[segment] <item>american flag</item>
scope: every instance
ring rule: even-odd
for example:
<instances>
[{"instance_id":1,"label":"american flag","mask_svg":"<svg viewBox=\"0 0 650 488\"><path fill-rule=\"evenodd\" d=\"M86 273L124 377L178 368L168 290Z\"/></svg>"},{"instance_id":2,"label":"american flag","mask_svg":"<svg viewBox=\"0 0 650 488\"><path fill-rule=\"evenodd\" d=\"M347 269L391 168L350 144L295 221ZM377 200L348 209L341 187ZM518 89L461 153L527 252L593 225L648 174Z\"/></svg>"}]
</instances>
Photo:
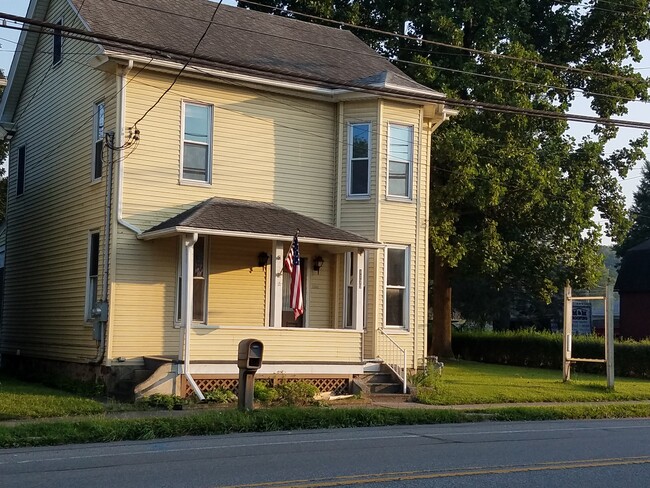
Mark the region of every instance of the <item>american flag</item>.
<instances>
[{"instance_id":1,"label":"american flag","mask_svg":"<svg viewBox=\"0 0 650 488\"><path fill-rule=\"evenodd\" d=\"M302 284L299 247L298 240L298 235L296 234L293 239L292 243L286 256L284 263L286 269L291 275L290 306L294 311L294 320L304 313L302 290Z\"/></svg>"}]
</instances>

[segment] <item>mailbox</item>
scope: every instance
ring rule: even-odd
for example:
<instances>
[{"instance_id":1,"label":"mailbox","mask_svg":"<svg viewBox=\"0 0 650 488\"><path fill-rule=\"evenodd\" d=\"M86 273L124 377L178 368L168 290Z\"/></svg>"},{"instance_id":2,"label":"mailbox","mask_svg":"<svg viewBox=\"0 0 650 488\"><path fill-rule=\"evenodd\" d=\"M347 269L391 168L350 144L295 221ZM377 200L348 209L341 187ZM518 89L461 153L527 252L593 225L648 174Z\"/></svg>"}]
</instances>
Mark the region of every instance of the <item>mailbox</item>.
<instances>
[{"instance_id":1,"label":"mailbox","mask_svg":"<svg viewBox=\"0 0 650 488\"><path fill-rule=\"evenodd\" d=\"M238 405L240 410L252 410L254 405L254 377L257 370L261 368L263 355L263 343L255 339L245 339L240 342L238 346L238 359L237 363L239 370Z\"/></svg>"},{"instance_id":2,"label":"mailbox","mask_svg":"<svg viewBox=\"0 0 650 488\"><path fill-rule=\"evenodd\" d=\"M239 342L238 353L238 367L240 370L253 371L257 371L262 366L263 350L263 345L261 341L253 339L247 339Z\"/></svg>"}]
</instances>

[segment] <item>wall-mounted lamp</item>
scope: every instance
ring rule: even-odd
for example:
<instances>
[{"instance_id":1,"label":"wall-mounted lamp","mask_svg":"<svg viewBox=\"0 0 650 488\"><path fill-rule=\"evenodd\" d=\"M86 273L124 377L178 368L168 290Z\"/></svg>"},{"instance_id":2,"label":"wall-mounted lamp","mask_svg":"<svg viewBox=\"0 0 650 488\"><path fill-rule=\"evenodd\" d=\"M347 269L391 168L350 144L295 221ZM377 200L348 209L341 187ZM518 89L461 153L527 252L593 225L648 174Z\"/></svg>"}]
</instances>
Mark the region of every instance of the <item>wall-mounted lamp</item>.
<instances>
[{"instance_id":1,"label":"wall-mounted lamp","mask_svg":"<svg viewBox=\"0 0 650 488\"><path fill-rule=\"evenodd\" d=\"M11 129L7 129L3 127L0 127L0 140L5 140L3 141L9 142L13 139L16 134L16 130Z\"/></svg>"},{"instance_id":2,"label":"wall-mounted lamp","mask_svg":"<svg viewBox=\"0 0 650 488\"><path fill-rule=\"evenodd\" d=\"M263 267L267 265L269 261L269 254L265 252L260 252L258 255L258 265L259 267Z\"/></svg>"},{"instance_id":3,"label":"wall-mounted lamp","mask_svg":"<svg viewBox=\"0 0 650 488\"><path fill-rule=\"evenodd\" d=\"M324 263L324 259L320 256L315 256L313 262L313 269L319 273Z\"/></svg>"}]
</instances>

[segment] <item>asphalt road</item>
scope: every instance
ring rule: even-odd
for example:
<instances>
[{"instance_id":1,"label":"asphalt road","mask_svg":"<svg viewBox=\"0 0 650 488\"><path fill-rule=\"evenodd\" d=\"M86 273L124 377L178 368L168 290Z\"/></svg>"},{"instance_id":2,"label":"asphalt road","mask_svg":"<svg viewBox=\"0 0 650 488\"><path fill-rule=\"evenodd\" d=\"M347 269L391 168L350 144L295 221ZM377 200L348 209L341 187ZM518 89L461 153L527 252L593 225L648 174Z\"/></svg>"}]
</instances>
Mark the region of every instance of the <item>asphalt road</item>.
<instances>
[{"instance_id":1,"label":"asphalt road","mask_svg":"<svg viewBox=\"0 0 650 488\"><path fill-rule=\"evenodd\" d=\"M492 423L327 430L182 438L157 441L143 441L41 448L0 450L0 488L63 487L94 487L147 488L180 487L195 488L245 485L249 487L333 487L350 486L373 487L501 487L505 486L552 487L564 485L574 487L650 487L650 419L626 420Z\"/></svg>"}]
</instances>

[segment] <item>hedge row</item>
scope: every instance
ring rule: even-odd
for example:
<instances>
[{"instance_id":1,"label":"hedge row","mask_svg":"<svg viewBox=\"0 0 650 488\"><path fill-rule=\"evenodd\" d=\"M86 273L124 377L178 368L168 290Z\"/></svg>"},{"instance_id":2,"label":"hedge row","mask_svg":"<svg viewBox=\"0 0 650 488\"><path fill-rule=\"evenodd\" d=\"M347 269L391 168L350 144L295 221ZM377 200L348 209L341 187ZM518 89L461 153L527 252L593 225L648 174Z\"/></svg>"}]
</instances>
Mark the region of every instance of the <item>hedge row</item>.
<instances>
[{"instance_id":1,"label":"hedge row","mask_svg":"<svg viewBox=\"0 0 650 488\"><path fill-rule=\"evenodd\" d=\"M557 369L562 369L562 334L529 330L499 332L483 331L454 332L452 339L452 347L456 356L460 359L490 363ZM616 341L614 354L615 376L622 376L650 378L650 341L646 340L641 342L629 341ZM576 358L604 358L605 352L604 337L592 336L574 336L572 343L572 356ZM605 364L589 363L576 363L574 367L576 371L595 373L605 373Z\"/></svg>"}]
</instances>

